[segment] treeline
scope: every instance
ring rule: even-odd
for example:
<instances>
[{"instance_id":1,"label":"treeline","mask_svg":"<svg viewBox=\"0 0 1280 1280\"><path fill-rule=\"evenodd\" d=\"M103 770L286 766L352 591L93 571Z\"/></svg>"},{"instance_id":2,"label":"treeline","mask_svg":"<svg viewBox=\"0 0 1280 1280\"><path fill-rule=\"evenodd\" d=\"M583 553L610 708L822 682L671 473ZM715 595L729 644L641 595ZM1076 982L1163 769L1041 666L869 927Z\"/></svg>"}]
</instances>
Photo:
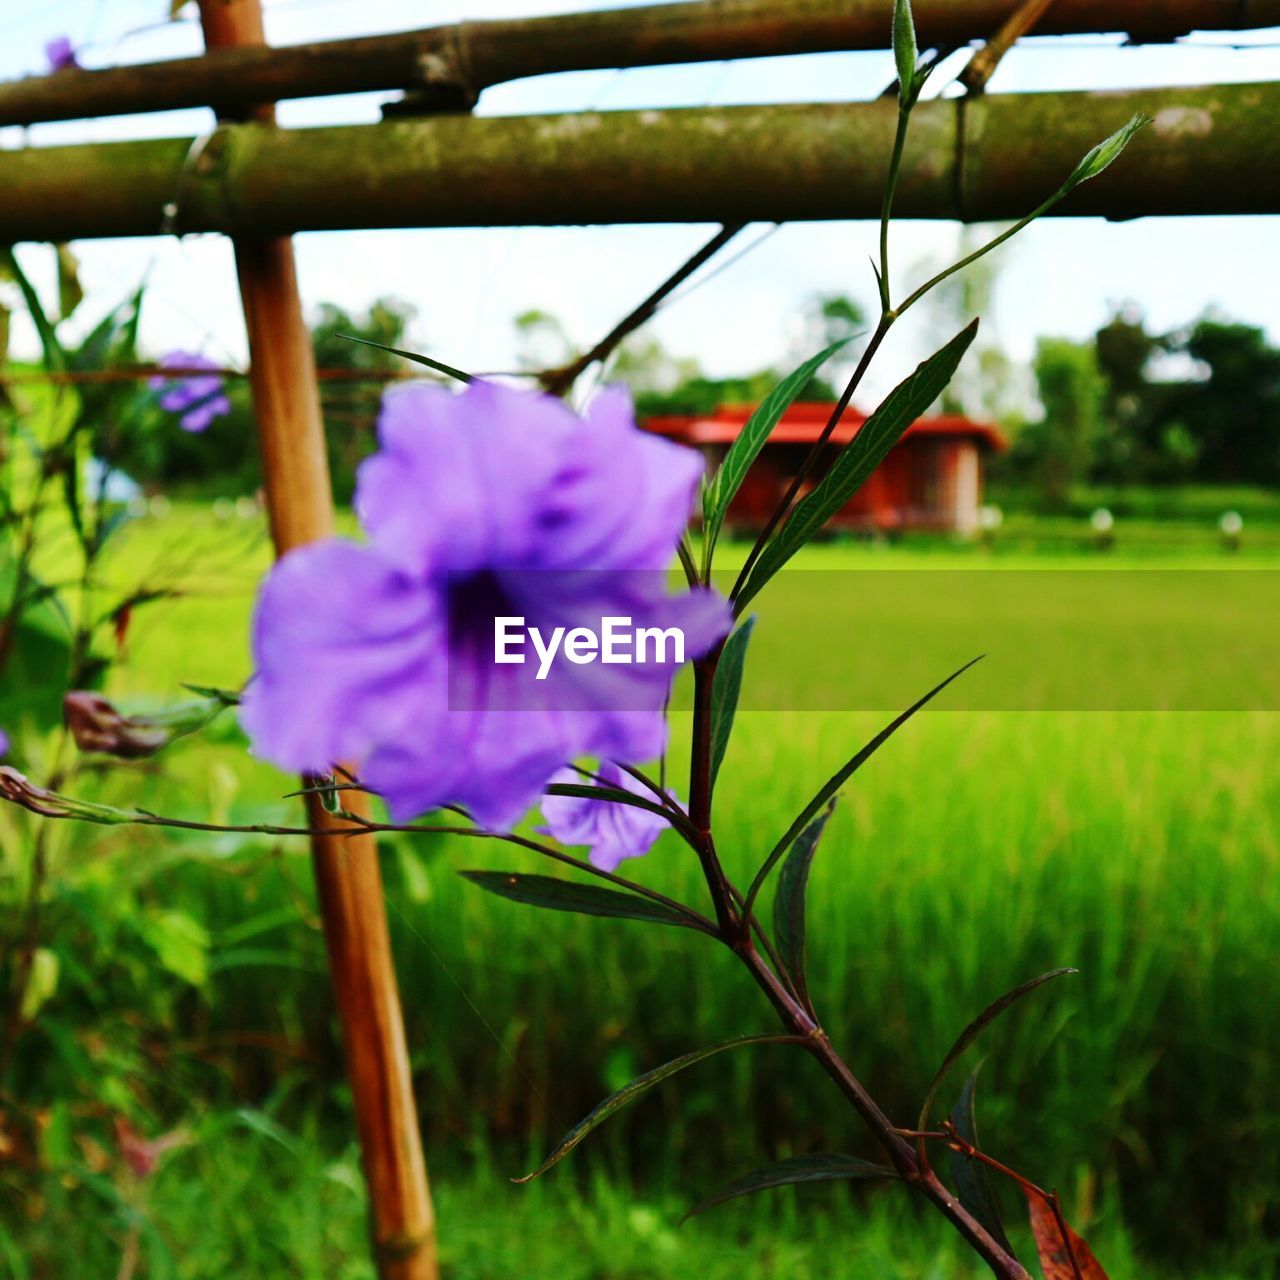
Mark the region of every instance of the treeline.
<instances>
[{"instance_id":1,"label":"treeline","mask_svg":"<svg viewBox=\"0 0 1280 1280\"><path fill-rule=\"evenodd\" d=\"M1012 423L1013 449L992 465L994 477L1034 482L1050 508L1065 508L1074 486L1185 483L1280 485L1280 350L1270 344L1263 329L1207 315L1187 326L1163 334L1149 331L1139 313L1128 309L1114 316L1089 342L1040 338L1033 366L1042 418Z\"/></svg>"},{"instance_id":2,"label":"treeline","mask_svg":"<svg viewBox=\"0 0 1280 1280\"><path fill-rule=\"evenodd\" d=\"M246 378L229 379L224 390L231 403L231 413L219 418L207 432L195 434L175 429L173 415L163 413L158 406L123 437L114 436L109 450L98 451L111 457L114 465L146 487L183 487L211 497L254 492L261 480L251 396ZM352 313L332 304L322 304L311 329L318 368L328 371L376 374L403 371L405 361L380 347L403 347L414 309L395 298L378 299L365 313ZM357 464L374 446L374 428L384 381L349 381L337 378L321 381L321 397L330 462L336 494L342 501L351 498Z\"/></svg>"},{"instance_id":3,"label":"treeline","mask_svg":"<svg viewBox=\"0 0 1280 1280\"><path fill-rule=\"evenodd\" d=\"M990 462L991 481L1031 491L1046 509L1066 510L1078 486L1170 486L1189 482L1280 486L1280 353L1261 328L1210 315L1168 332L1152 332L1132 307L1116 314L1091 339L1040 338L1030 372L1035 402L1028 393L1026 376L999 347L980 349L943 398L942 408L998 420L1013 442L1010 450ZM729 379L710 377L693 358L675 356L645 332L631 337L612 358L606 377L630 385L640 414L712 412L721 403L757 403L795 363L840 338L851 342L804 391L802 399L834 400L856 361L866 316L855 299L831 293L812 297L803 309L783 362ZM160 412L116 451L117 465L144 484L189 486L232 493L250 491L259 483L248 383L239 378L227 387L233 411L203 436L175 430ZM378 374L405 370L404 361L382 348L413 346L407 332L414 310L396 298L383 298L359 315L325 303L312 327L317 361L321 369ZM340 498L350 497L359 460L370 450L383 383L330 380L320 386L335 487ZM560 321L544 311L531 311L515 318L518 367L529 372L565 364L577 354Z\"/></svg>"}]
</instances>

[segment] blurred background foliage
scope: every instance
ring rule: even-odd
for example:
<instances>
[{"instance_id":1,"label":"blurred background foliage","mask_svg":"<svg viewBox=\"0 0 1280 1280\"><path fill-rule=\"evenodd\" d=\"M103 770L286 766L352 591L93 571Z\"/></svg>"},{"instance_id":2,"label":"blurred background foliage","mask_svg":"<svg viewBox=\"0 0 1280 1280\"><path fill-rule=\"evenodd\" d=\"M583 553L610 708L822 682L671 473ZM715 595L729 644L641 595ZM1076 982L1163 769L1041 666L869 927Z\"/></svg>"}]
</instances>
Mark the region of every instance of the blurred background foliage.
<instances>
[{"instance_id":1,"label":"blurred background foliage","mask_svg":"<svg viewBox=\"0 0 1280 1280\"><path fill-rule=\"evenodd\" d=\"M1115 514L1141 514L1144 507L1176 508L1182 486L1280 486L1280 353L1262 329L1209 312L1167 332L1150 332L1139 308L1126 304L1088 341L1044 336L1029 369L1021 369L996 343L980 343L940 402L940 409L998 423L1012 447L988 461L988 497L1011 511L1062 514L1089 510L1098 492L1125 490L1115 500ZM758 403L779 378L813 351L845 337L856 339L806 389L801 399L834 400L858 355L857 336L866 330L866 309L860 301L839 293L813 296L796 325L791 364L723 377L709 376L694 358L671 353L642 331L625 342L611 359L604 377L631 386L639 414L709 413L721 404ZM414 331L414 308L388 296L357 315L324 303L311 318L317 364L332 375L321 388L334 489L343 502L353 493L355 469L370 450L384 379L413 370L385 347L432 350ZM170 417L153 406L124 438L107 439L110 427L85 391L85 413L96 422L94 449L147 488L205 497L254 493L260 481L247 381L235 376L227 387L234 408L214 435L174 432ZM518 374L563 365L577 355L557 318L534 310L514 318L520 352ZM992 286L978 265L925 303L931 329L953 332L952 317L979 313ZM371 374L370 382L341 376Z\"/></svg>"},{"instance_id":2,"label":"blurred background foliage","mask_svg":"<svg viewBox=\"0 0 1280 1280\"><path fill-rule=\"evenodd\" d=\"M910 1116L934 1063L973 1009L1022 977L1064 963L1083 972L1027 1006L989 1037L981 1107L985 1143L1036 1177L1058 1180L1077 1217L1114 1257L1141 1256L1130 1274L1262 1277L1275 1273L1280 1174L1274 1065L1280 1030L1266 994L1275 962L1279 724L1269 713L942 713L926 715L870 766L835 815L810 893L814 992L828 1026L893 1114ZM176 1275L210 1275L241 1258L242 1274L323 1274L316 1256L339 1258L365 1276L349 1110L304 847L284 840L46 824L9 808L1 814L0 946L12 958L30 925L32 856L46 863L35 916L40 961L27 976L4 1062L5 1230L32 1256L64 1259L91 1246L69 1222L109 1223L91 1247L108 1260L140 1222ZM643 1205L663 1239L682 1206L733 1173L776 1156L827 1148L872 1154L811 1063L778 1047L726 1057L673 1083L593 1137L581 1166L562 1167L535 1193L505 1184L608 1091L643 1069L710 1040L769 1026L769 1010L723 955L680 933L530 912L473 891L453 874L464 867L531 869L534 859L425 836L383 843L390 914L433 1173L465 1218L442 1226L461 1275L511 1275L479 1241L485 1213L521 1215L542 1204L541 1230L590 1235L581 1276L679 1275L781 1251L771 1275L865 1275L870 1254L852 1253L845 1273L800 1242L886 1250L899 1205L891 1194L807 1191L684 1229L657 1262L644 1262L643 1232L630 1270L593 1253ZM744 875L807 797L811 780L879 727L873 715L744 713L717 800L727 863ZM210 732L151 761L102 771L82 760L76 794L234 823L285 818L290 780L251 760L227 716ZM244 632L253 582L268 553L261 543L222 577L140 622L110 685L126 704L146 704L183 679L232 684L245 671ZM197 506L131 524L118 549L124 570L171 537L217 565L234 530ZM658 889L699 899L699 869L667 838L637 871ZM314 1229L332 1253L295 1252L247 1208L261 1181L283 1195L286 1241ZM925 1228L920 1255L901 1275L971 1275L962 1258ZM150 1140L180 1138L144 1180L131 1173L119 1126ZM25 732L15 749L34 776L47 776L57 732ZM813 567L882 564L884 552L836 544L809 552ZM897 548L894 564L971 564L961 551ZM190 1262L186 1231L210 1237Z\"/></svg>"},{"instance_id":3,"label":"blurred background foliage","mask_svg":"<svg viewBox=\"0 0 1280 1280\"><path fill-rule=\"evenodd\" d=\"M1277 933L1280 722L1270 713L941 713L923 715L865 770L834 816L811 886L812 989L829 1031L892 1114L909 1118L938 1058L972 1011L1017 981L1062 963L1083 971L1030 1002L990 1035L980 1106L984 1144L1036 1179L1054 1182L1115 1273L1249 1280L1280 1274L1280 1105L1275 1074L1280 1028L1270 999ZM50 824L7 805L0 812L0 1263L18 1280L75 1275L368 1277L361 1182L305 847L264 837ZM809 1061L777 1046L723 1057L664 1088L591 1139L584 1158L530 1189L508 1184L603 1095L645 1068L712 1040L770 1026L770 1012L724 954L674 931L533 913L472 890L452 873L463 867L528 869L521 856L424 836L382 842L390 913L448 1272L452 1277L772 1277L969 1277L973 1264L892 1192L822 1188L776 1193L675 1230L681 1208L729 1176L775 1157L828 1148L869 1155L865 1137ZM270 552L253 493L258 481L244 380L231 381L233 412L200 437L181 432L144 384L14 385L1 412L6 478L0 579L16 637L0 675L10 763L83 797L236 824L286 819L292 782L250 758L232 716L153 760L109 767L74 752L57 720L63 688L97 682L132 709L174 701L183 682L234 687L246 677L248 609ZM1251 527L1280 525L1276 356L1259 331L1214 317L1159 335L1126 311L1085 344L1045 338L1033 369L1040 408L1000 410L1014 441L991 485L1012 512L995 540L964 544L924 537L892 546L841 541L807 551L810 567L1081 565L1097 555L1079 516L1104 500L1125 517L1108 563L1220 568L1216 518L1227 505L1245 513L1248 531L1231 564L1273 567L1276 542ZM880 726L864 713L743 713L716 800L729 869L745 876L823 776ZM776 371L716 380L640 335L615 360L644 410L702 410L763 395ZM399 359L341 334L402 346L412 314L387 300L356 316L325 307L314 328L321 368L392 372ZM331 381L323 393L337 487L346 495L371 436L381 386ZM94 369L136 362L136 298L76 345L55 340L45 360ZM795 335L804 352L863 326L855 300L815 298ZM673 839L635 869L660 890L698 900L699 871ZM993 346L951 392L951 407L977 413L1014 376ZM568 352L555 319L539 312L519 319L530 367ZM173 501L121 503L101 480L113 467Z\"/></svg>"}]
</instances>

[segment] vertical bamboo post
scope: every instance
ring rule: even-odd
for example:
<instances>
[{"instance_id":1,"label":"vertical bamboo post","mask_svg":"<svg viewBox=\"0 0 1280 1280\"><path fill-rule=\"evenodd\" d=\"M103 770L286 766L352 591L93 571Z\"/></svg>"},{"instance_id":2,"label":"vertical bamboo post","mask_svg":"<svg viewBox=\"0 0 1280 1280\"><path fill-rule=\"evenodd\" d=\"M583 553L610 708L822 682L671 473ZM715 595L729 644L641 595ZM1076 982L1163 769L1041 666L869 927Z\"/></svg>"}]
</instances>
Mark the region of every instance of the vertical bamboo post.
<instances>
[{"instance_id":1,"label":"vertical bamboo post","mask_svg":"<svg viewBox=\"0 0 1280 1280\"><path fill-rule=\"evenodd\" d=\"M437 1273L434 1218L412 1087L399 993L390 945L376 845L371 837L322 837L313 840L313 861L370 1202L371 1228L378 1272L382 1280L435 1280ZM277 554L331 534L333 509L311 339L303 320L291 239L240 237L234 245L251 358L250 378L257 420L271 530ZM265 43L260 0L199 0L207 47ZM311 825L333 827L340 825L313 796L307 798ZM254 118L271 123L275 110L268 104L254 110ZM357 812L363 799L349 792L343 802Z\"/></svg>"}]
</instances>

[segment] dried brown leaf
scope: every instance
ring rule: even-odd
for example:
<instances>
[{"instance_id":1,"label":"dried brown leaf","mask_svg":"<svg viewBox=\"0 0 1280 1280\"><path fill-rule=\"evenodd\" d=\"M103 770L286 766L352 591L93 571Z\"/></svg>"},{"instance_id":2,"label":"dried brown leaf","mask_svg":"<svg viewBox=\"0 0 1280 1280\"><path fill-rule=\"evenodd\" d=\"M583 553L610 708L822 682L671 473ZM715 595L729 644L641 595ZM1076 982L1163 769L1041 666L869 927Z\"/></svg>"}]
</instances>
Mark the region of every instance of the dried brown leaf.
<instances>
[{"instance_id":1,"label":"dried brown leaf","mask_svg":"<svg viewBox=\"0 0 1280 1280\"><path fill-rule=\"evenodd\" d=\"M1026 1190L1032 1230L1045 1280L1108 1280L1107 1274L1089 1246L1065 1221L1060 1222L1049 1203L1039 1194Z\"/></svg>"}]
</instances>

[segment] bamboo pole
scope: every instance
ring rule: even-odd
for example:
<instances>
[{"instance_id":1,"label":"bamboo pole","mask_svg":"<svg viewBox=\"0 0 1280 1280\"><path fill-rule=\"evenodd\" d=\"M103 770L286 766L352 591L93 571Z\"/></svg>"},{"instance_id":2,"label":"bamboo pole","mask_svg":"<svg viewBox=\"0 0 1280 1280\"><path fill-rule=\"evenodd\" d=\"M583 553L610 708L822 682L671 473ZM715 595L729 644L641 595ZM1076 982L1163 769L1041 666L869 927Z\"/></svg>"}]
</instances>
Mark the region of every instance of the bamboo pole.
<instances>
[{"instance_id":1,"label":"bamboo pole","mask_svg":"<svg viewBox=\"0 0 1280 1280\"><path fill-rule=\"evenodd\" d=\"M219 50L204 57L92 71L66 71L0 85L0 126L211 105L224 111L287 98L394 89L463 89L471 97L487 87L524 77L560 72L887 47L889 0L693 0L683 3L532 18L463 23L395 34L278 48L248 47ZM1121 31L1139 42L1167 41L1192 30L1229 30L1280 26L1280 0L1145 0L1124 5L1112 0L1060 0L1036 27L1039 34L1055 35ZM916 23L923 44L948 48L991 37L1018 7L1018 0L914 0Z\"/></svg>"},{"instance_id":2,"label":"bamboo pole","mask_svg":"<svg viewBox=\"0 0 1280 1280\"><path fill-rule=\"evenodd\" d=\"M371 836L317 837L312 844L313 863L370 1201L370 1216L378 1274L385 1280L436 1280L434 1223L386 917L376 845ZM333 511L311 339L303 319L291 241L287 239L241 236L234 245L251 358L251 376L270 523L277 554L333 533ZM200 12L209 46L263 42L260 0L202 0ZM314 795L307 798L310 824L340 830L344 825ZM270 107L257 107L252 114L268 129L274 112ZM365 801L353 791L343 801L357 813Z\"/></svg>"},{"instance_id":3,"label":"bamboo pole","mask_svg":"<svg viewBox=\"0 0 1280 1280\"><path fill-rule=\"evenodd\" d=\"M180 195L179 230L278 235L308 230L428 226L559 225L599 223L780 221L877 218L896 121L894 102L746 107L488 118L452 117L334 128L278 130L258 125L229 125L212 136L195 159L190 138L0 151L0 243L156 234L166 205ZM989 221L1020 217L1057 187L1086 151L1140 109L1155 118L1118 164L1071 195L1053 214L1110 216L1280 213L1280 83L1091 93L1018 94L923 102L914 113L894 209L901 217Z\"/></svg>"}]
</instances>

